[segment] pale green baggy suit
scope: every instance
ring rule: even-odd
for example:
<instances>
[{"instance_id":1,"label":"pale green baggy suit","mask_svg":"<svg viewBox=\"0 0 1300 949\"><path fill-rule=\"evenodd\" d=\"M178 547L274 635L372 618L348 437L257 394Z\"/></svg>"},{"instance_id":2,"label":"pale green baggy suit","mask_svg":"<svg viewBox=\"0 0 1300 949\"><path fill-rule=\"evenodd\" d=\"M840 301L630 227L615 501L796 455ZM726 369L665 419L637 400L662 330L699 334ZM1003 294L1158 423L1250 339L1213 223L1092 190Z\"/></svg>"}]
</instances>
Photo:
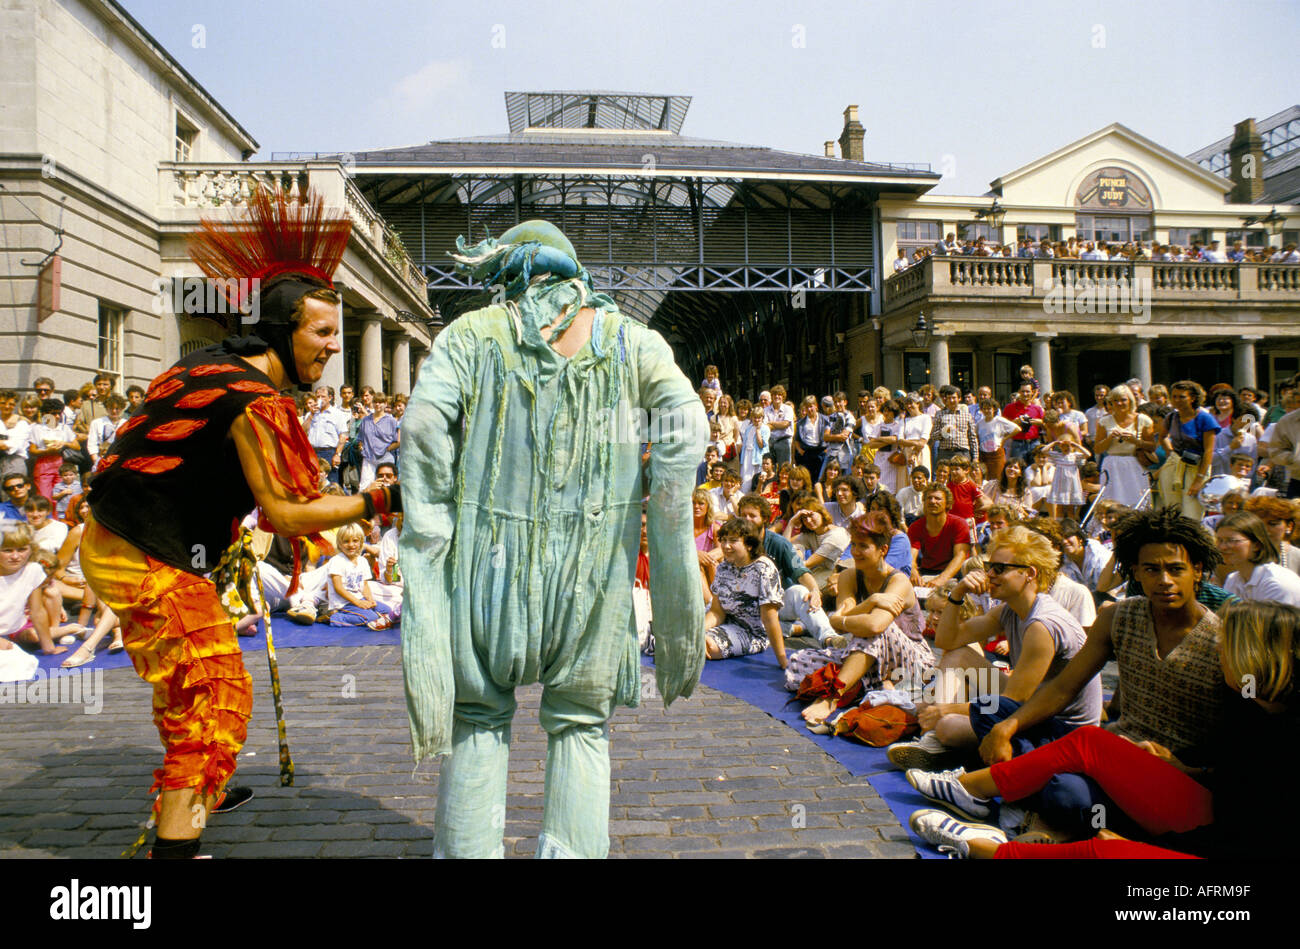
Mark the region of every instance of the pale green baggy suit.
<instances>
[{"instance_id":1,"label":"pale green baggy suit","mask_svg":"<svg viewBox=\"0 0 1300 949\"><path fill-rule=\"evenodd\" d=\"M508 752L515 686L543 682L540 723L549 736L544 817L537 855L603 858L608 854L609 768L607 722L616 704L638 705L641 679L632 597L646 479L657 685L665 703L692 693L704 662L703 617L690 498L708 432L702 405L659 334L622 315L609 297L596 293L563 234L544 222L530 222L469 249L459 240L461 266L488 284L504 286L506 303L465 314L440 333L422 366L402 423L403 527L399 551L405 583L402 623L403 662L414 757L451 754L440 771L434 854L449 857L491 857L503 854ZM583 305L597 308L589 343L568 360L553 350L538 331L564 314L557 336ZM640 451L644 440L654 440L644 481ZM652 431L637 430L638 409L646 410Z\"/></svg>"}]
</instances>

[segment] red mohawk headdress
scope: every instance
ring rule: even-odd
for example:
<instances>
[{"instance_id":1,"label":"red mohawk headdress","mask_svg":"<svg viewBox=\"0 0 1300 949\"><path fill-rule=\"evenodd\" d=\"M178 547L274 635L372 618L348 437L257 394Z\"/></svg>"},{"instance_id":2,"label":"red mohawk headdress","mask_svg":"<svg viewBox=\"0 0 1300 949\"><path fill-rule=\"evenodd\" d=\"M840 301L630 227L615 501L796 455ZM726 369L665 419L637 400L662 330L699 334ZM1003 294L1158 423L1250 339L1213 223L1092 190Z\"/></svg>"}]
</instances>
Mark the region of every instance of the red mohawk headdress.
<instances>
[{"instance_id":1,"label":"red mohawk headdress","mask_svg":"<svg viewBox=\"0 0 1300 949\"><path fill-rule=\"evenodd\" d=\"M232 222L219 222L204 218L188 241L190 257L207 277L226 282L227 287L238 289L233 303L242 310L256 298L256 334L241 340L245 352L276 350L292 382L299 384L292 347L293 313L300 299L312 290L333 288L333 276L343 258L351 230L351 220L340 214L328 214L321 194L311 191L294 201L279 187L260 185L250 193L246 214Z\"/></svg>"}]
</instances>

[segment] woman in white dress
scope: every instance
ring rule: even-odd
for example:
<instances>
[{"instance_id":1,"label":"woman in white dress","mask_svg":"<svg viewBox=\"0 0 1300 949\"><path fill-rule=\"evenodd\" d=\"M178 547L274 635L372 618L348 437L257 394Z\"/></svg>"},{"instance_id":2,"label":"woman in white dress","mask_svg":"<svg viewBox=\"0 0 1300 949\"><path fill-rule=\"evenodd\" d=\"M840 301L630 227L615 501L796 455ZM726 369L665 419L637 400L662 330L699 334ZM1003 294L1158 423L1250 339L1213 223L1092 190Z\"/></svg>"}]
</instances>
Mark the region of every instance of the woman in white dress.
<instances>
[{"instance_id":1,"label":"woman in white dress","mask_svg":"<svg viewBox=\"0 0 1300 949\"><path fill-rule=\"evenodd\" d=\"M1134 455L1138 447L1153 440L1153 424L1150 418L1137 412L1134 398L1130 389L1125 385L1118 385L1108 393L1107 403L1111 413L1099 417L1094 448L1097 455L1103 455L1102 468L1105 497L1134 509L1146 494L1147 499L1141 503L1143 507L1150 507L1150 481L1142 465Z\"/></svg>"},{"instance_id":2,"label":"woman in white dress","mask_svg":"<svg viewBox=\"0 0 1300 949\"><path fill-rule=\"evenodd\" d=\"M893 494L908 483L908 468L906 464L893 464L890 459L896 451L903 451L896 445L902 429L903 421L899 416L901 408L896 401L888 400L881 406L882 420L874 436L868 443L868 447L875 451L875 462L881 469L879 486Z\"/></svg>"},{"instance_id":3,"label":"woman in white dress","mask_svg":"<svg viewBox=\"0 0 1300 949\"><path fill-rule=\"evenodd\" d=\"M908 457L908 471L917 466L924 466L927 470L931 470L929 445L933 421L932 417L922 411L919 400L910 394L904 400L905 415L902 421L900 440ZM900 480L900 486L907 483L907 476Z\"/></svg>"}]
</instances>

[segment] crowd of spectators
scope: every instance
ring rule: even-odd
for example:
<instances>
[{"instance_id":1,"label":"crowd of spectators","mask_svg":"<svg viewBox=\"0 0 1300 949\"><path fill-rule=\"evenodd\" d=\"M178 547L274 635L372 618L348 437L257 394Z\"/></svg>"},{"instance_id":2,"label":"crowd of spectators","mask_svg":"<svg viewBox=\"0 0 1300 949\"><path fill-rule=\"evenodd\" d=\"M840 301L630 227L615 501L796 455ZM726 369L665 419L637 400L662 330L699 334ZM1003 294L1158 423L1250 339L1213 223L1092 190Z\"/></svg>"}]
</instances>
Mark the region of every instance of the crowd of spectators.
<instances>
[{"instance_id":1,"label":"crowd of spectators","mask_svg":"<svg viewBox=\"0 0 1300 949\"><path fill-rule=\"evenodd\" d=\"M146 389L131 384L122 395L113 391L116 377L103 371L79 388L66 390L59 399L52 378L36 378L30 394L0 390L0 520L4 553L0 560L0 677L27 666L14 665L13 643L58 655L82 639L81 645L62 663L68 668L94 661L97 646L107 639L109 653L124 649L120 624L87 585L78 565L78 545L89 507L84 498L99 460L108 454L119 429L147 399ZM324 533L326 547L308 546L297 593L285 598L294 569L293 551L286 543L258 530L255 511L244 523L253 531L267 603L254 605L254 614L239 624L239 633L252 636L256 620L264 611L286 608L294 622L387 628L400 617L401 575L396 556L401 515L383 516ZM403 394L390 397L366 385L354 399L354 387L344 385L336 405L334 388L324 385L297 398L298 418L318 458L322 491L348 494L377 485L397 483L400 460L400 425L407 399Z\"/></svg>"},{"instance_id":2,"label":"crowd of spectators","mask_svg":"<svg viewBox=\"0 0 1300 949\"><path fill-rule=\"evenodd\" d=\"M1224 726L1252 722L1250 744L1296 738L1290 677L1299 640L1272 631L1300 627L1300 550L1291 543L1300 508L1300 378L1283 386L1278 407L1260 390L1182 381L1146 388L1138 378L1096 387L1085 411L1071 391L1042 392L1028 365L1012 398L1002 406L988 388L860 391L853 411L845 392L793 398L779 385L752 400L727 396L712 366L699 390L713 433L692 499L709 660L772 652L784 685L802 699L808 729L828 733L848 707L893 704L914 716L920 736L889 746L888 757L937 808L916 813L912 826L923 838L963 856L1049 856L1058 852L1070 856L1154 856L1241 853L1237 819L1225 820L1206 804L1212 791L1234 801L1263 799L1262 762L1243 763ZM1166 790L1198 805L1176 821L1161 821L1132 799ZM645 651L654 651L648 598L636 612ZM1112 754L1123 744L1126 769L1094 766L1098 753ZM1099 673L1112 662L1120 685L1105 701ZM1241 684L1268 675L1267 700ZM1098 834L1096 813L1116 815ZM643 557L637 587L651 584Z\"/></svg>"},{"instance_id":3,"label":"crowd of spectators","mask_svg":"<svg viewBox=\"0 0 1300 949\"><path fill-rule=\"evenodd\" d=\"M1020 258L1057 258L1104 262L1110 261L1195 262L1218 263L1300 263L1300 250L1293 241L1281 246L1249 247L1241 240L1234 240L1230 249L1221 249L1219 240L1194 239L1186 246L1148 241L1129 241L1115 242L1079 239L1073 236L1065 240L1036 240L1023 236L1013 244L992 241L982 236L970 241L964 241L951 232L932 247L917 247L910 252L901 246L893 263L894 272L904 270L932 255Z\"/></svg>"}]
</instances>

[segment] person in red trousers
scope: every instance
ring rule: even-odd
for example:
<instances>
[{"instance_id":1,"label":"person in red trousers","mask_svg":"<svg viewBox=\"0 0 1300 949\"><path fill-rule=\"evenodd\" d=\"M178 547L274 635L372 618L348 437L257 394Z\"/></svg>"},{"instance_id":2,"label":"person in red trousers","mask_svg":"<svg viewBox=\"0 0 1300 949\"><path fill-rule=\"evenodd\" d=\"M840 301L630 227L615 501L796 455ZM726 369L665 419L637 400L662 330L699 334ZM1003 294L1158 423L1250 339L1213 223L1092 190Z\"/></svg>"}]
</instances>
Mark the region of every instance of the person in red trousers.
<instances>
[{"instance_id":1,"label":"person in red trousers","mask_svg":"<svg viewBox=\"0 0 1300 949\"><path fill-rule=\"evenodd\" d=\"M1081 728L1025 754L969 774L951 772L935 780L925 796L976 822L990 815L993 797L1015 802L1032 795L1058 774L1082 774L1094 780L1148 839L1134 841L1104 829L1094 838L1065 844L1010 843L999 828L958 819L939 809L915 811L909 824L926 841L962 857L1009 859L1145 859L1258 857L1263 845L1275 853L1291 853L1300 841L1300 830L1292 820L1269 821L1266 844L1260 837L1260 818L1288 800L1300 772L1293 755L1276 752L1294 747L1299 736L1294 670L1300 662L1300 609L1266 601L1231 604L1224 609L1221 659L1226 684L1242 697L1229 704L1217 734L1211 739L1214 769L1190 768L1162 746L1149 740L1137 743L1094 726Z\"/></svg>"}]
</instances>

